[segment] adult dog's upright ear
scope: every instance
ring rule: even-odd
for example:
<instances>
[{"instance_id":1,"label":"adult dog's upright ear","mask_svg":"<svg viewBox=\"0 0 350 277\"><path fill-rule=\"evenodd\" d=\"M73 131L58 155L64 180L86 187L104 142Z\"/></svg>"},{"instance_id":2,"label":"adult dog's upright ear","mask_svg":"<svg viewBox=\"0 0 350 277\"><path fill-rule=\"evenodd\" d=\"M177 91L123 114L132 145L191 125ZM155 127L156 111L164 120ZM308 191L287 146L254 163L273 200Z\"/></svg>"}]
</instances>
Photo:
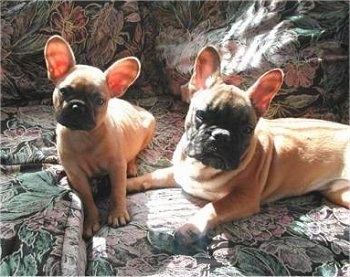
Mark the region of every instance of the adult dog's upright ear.
<instances>
[{"instance_id":1,"label":"adult dog's upright ear","mask_svg":"<svg viewBox=\"0 0 350 277\"><path fill-rule=\"evenodd\" d=\"M105 72L107 85L111 93L111 97L121 97L126 91L129 86L133 84L138 77L140 73L141 67L140 61L135 57L127 57L117 61L108 68Z\"/></svg>"},{"instance_id":2,"label":"adult dog's upright ear","mask_svg":"<svg viewBox=\"0 0 350 277\"><path fill-rule=\"evenodd\" d=\"M58 80L65 76L76 63L74 55L72 50L68 42L58 35L53 35L55 36L50 37L45 46L44 54L45 58L48 75L48 78L56 84Z\"/></svg>"},{"instance_id":3,"label":"adult dog's upright ear","mask_svg":"<svg viewBox=\"0 0 350 277\"><path fill-rule=\"evenodd\" d=\"M217 80L220 76L220 56L216 48L212 46L207 46L200 51L197 56L195 60L194 66L193 73L188 84L187 83L187 88L182 87L182 100L186 102L190 102L190 100L195 92L199 90L206 89L212 86Z\"/></svg>"},{"instance_id":4,"label":"adult dog's upright ear","mask_svg":"<svg viewBox=\"0 0 350 277\"><path fill-rule=\"evenodd\" d=\"M267 111L272 100L279 90L283 83L284 74L282 70L277 68L278 69L273 69L269 71L264 74L249 88L247 92L254 108L258 116L259 117L263 116L266 111Z\"/></svg>"}]
</instances>

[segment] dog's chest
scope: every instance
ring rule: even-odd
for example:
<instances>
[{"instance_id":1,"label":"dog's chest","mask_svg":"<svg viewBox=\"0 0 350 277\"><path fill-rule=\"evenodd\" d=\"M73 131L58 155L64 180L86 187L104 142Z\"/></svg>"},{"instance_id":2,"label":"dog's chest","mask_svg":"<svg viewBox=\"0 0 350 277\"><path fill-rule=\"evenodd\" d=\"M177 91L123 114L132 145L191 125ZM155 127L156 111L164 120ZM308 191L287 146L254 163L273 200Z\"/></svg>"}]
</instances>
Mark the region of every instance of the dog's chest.
<instances>
[{"instance_id":1,"label":"dog's chest","mask_svg":"<svg viewBox=\"0 0 350 277\"><path fill-rule=\"evenodd\" d=\"M61 162L64 168L67 172L71 172L75 174L83 174L86 176L90 177L108 172L114 156L115 152L113 149L106 149L105 143L97 143L81 136L76 137L76 135L59 134L57 139L58 149L58 154Z\"/></svg>"},{"instance_id":2,"label":"dog's chest","mask_svg":"<svg viewBox=\"0 0 350 277\"><path fill-rule=\"evenodd\" d=\"M211 168L207 167L198 161L194 159L187 157L187 158L177 163L174 169L174 178L177 184L181 186L184 191L189 194L209 201L213 201L221 198L228 194L232 188L229 181L232 179L233 172L225 172Z\"/></svg>"},{"instance_id":3,"label":"dog's chest","mask_svg":"<svg viewBox=\"0 0 350 277\"><path fill-rule=\"evenodd\" d=\"M105 157L101 155L91 155L83 153L77 154L74 156L70 154L64 153L66 152L61 152L59 156L60 156L61 162L64 168L68 172L70 172L82 174L90 178L91 177L103 174L105 174L109 171L109 167L110 161Z\"/></svg>"}]
</instances>

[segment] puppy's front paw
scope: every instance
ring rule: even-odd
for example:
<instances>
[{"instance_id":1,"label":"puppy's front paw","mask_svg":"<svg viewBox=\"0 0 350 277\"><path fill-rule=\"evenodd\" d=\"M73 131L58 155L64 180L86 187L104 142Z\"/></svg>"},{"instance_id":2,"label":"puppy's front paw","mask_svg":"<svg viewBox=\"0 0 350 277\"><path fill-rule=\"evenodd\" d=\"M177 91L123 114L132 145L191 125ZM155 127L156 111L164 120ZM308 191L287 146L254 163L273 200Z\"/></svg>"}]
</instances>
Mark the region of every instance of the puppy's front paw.
<instances>
[{"instance_id":1,"label":"puppy's front paw","mask_svg":"<svg viewBox=\"0 0 350 277\"><path fill-rule=\"evenodd\" d=\"M184 245L188 245L193 243L201 239L205 234L198 229L195 225L190 223L187 223L185 224L176 230L175 234L175 238L178 243Z\"/></svg>"},{"instance_id":2,"label":"puppy's front paw","mask_svg":"<svg viewBox=\"0 0 350 277\"><path fill-rule=\"evenodd\" d=\"M115 210L111 210L109 215L108 218L108 224L113 227L117 227L125 225L130 221L130 217L128 212L127 210L113 209Z\"/></svg>"},{"instance_id":3,"label":"puppy's front paw","mask_svg":"<svg viewBox=\"0 0 350 277\"><path fill-rule=\"evenodd\" d=\"M95 216L90 215L90 216L85 217L84 222L83 237L86 239L88 239L92 237L101 227L99 221L99 217L95 215Z\"/></svg>"}]
</instances>

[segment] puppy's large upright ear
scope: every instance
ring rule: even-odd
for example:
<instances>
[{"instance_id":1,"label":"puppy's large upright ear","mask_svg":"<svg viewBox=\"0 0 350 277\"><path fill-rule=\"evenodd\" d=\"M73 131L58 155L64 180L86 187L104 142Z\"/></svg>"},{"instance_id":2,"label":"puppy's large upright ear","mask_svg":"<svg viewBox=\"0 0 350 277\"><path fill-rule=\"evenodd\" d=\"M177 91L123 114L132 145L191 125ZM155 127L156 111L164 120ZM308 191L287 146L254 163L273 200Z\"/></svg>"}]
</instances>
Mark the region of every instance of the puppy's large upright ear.
<instances>
[{"instance_id":1,"label":"puppy's large upright ear","mask_svg":"<svg viewBox=\"0 0 350 277\"><path fill-rule=\"evenodd\" d=\"M218 52L215 47L211 46L207 46L200 51L197 56L195 61L193 73L189 83L189 85L197 89L205 89L209 87L214 83L216 79L220 74L220 57Z\"/></svg>"},{"instance_id":2,"label":"puppy's large upright ear","mask_svg":"<svg viewBox=\"0 0 350 277\"><path fill-rule=\"evenodd\" d=\"M256 111L258 116L262 116L268 109L272 99L277 93L282 85L283 81L284 74L281 69L272 69L264 74L248 89L248 93L253 106Z\"/></svg>"},{"instance_id":3,"label":"puppy's large upright ear","mask_svg":"<svg viewBox=\"0 0 350 277\"><path fill-rule=\"evenodd\" d=\"M67 41L57 35L53 35L55 36L50 37L46 44L44 52L48 75L48 78L55 83L65 75L66 75L71 68L76 64L75 58L72 50Z\"/></svg>"},{"instance_id":4,"label":"puppy's large upright ear","mask_svg":"<svg viewBox=\"0 0 350 277\"><path fill-rule=\"evenodd\" d=\"M193 72L189 82L181 87L181 93L182 101L189 103L194 93L199 90L208 88L214 84L220 74L220 57L218 52L215 47L211 46L207 46L200 51L197 56L195 60Z\"/></svg>"},{"instance_id":5,"label":"puppy's large upright ear","mask_svg":"<svg viewBox=\"0 0 350 277\"><path fill-rule=\"evenodd\" d=\"M129 86L133 84L138 77L140 73L141 65L139 61L136 57L128 57L117 61L108 68L105 72L107 84L113 97L121 97L126 91Z\"/></svg>"}]
</instances>

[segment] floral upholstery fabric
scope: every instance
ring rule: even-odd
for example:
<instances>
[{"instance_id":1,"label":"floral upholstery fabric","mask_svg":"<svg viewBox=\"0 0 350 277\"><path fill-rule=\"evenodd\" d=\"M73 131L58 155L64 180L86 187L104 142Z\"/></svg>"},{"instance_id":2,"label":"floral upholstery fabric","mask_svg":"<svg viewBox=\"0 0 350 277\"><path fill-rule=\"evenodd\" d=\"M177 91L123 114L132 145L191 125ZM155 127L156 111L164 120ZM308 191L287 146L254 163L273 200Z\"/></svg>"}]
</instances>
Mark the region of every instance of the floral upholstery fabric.
<instances>
[{"instance_id":1,"label":"floral upholstery fabric","mask_svg":"<svg viewBox=\"0 0 350 277\"><path fill-rule=\"evenodd\" d=\"M52 98L53 84L48 80L43 55L43 49L48 38L54 34L58 34L64 37L72 47L78 63L96 66L103 70L108 68L115 61L126 56L137 56L141 58L142 54L144 37L142 29L141 18L136 2L104 1L95 2L85 1L1 1L1 24L2 44L1 61L2 65L1 84L2 92L1 97L2 105L26 105L30 103ZM143 73L138 80L139 87L146 86L145 92L150 85L145 83Z\"/></svg>"},{"instance_id":2,"label":"floral upholstery fabric","mask_svg":"<svg viewBox=\"0 0 350 277\"><path fill-rule=\"evenodd\" d=\"M284 85L273 101L267 116L271 118L297 116L319 118L348 123L349 74L348 70L349 56L349 3L345 1L208 1L151 1L147 8L153 17L154 23L160 31L156 38L155 53L164 64L163 69L168 82L167 89L178 95L181 91L180 87L187 82L190 77L196 55L201 48L209 44L216 46L222 56L222 71L226 82L246 89L261 75L268 70L277 67L282 68L285 74Z\"/></svg>"},{"instance_id":3,"label":"floral upholstery fabric","mask_svg":"<svg viewBox=\"0 0 350 277\"><path fill-rule=\"evenodd\" d=\"M147 1L143 2L77 1L3 1L1 8L2 56L1 95L2 105L24 105L32 102L50 98L53 86L47 78L42 52L46 41L52 34L60 34L68 40L77 56L77 62L96 66L104 70L118 58L134 55L140 58L143 69L141 75L129 95L146 98L151 96L171 93L178 95L181 91L180 86L186 83L190 76L195 56L201 48L208 44L214 44L222 54L222 69L226 82L245 88L252 84L256 78L269 69L280 66L285 72L284 86L275 98L267 115L269 117L301 116L319 118L348 123L349 74L348 70L349 52L349 6L347 1L277 1Z\"/></svg>"},{"instance_id":4,"label":"floral upholstery fabric","mask_svg":"<svg viewBox=\"0 0 350 277\"><path fill-rule=\"evenodd\" d=\"M82 240L83 208L79 196L71 187L56 157L55 123L51 101L53 86L47 78L43 55L43 48L47 39L54 34L61 34L71 43L78 62L97 66L104 69L121 57L135 55L141 59L143 73L126 94L128 100L151 111L157 119L156 135L151 144L138 158L139 174L170 165L172 153L182 134L187 105L179 100L180 86L188 82L197 50L207 44L214 44L222 54L223 64L222 69L226 82L246 88L263 72L274 67L281 67L285 73L285 81L267 116L272 117L299 116L321 118L348 123L348 26L349 4L345 1L134 1L129 2L109 1L1 1L1 121L0 236L1 244L0 275L52 275L189 276L280 275L350 276L349 249L350 211L332 204L316 193L282 200L263 206L259 214L217 226L198 244L183 248L173 240L173 232L206 202L187 195L179 189L163 189L127 195L127 201L132 220L127 226L112 229L106 225L89 241ZM108 178L92 179L93 190L105 224L108 205Z\"/></svg>"},{"instance_id":5,"label":"floral upholstery fabric","mask_svg":"<svg viewBox=\"0 0 350 277\"><path fill-rule=\"evenodd\" d=\"M66 275L85 275L86 257L86 248L81 236L82 224L82 214L81 203L77 195L71 192L66 184L55 179L56 175L48 171L25 174L11 181L1 183L1 223L0 227L1 235L1 252L0 275L7 276Z\"/></svg>"}]
</instances>

